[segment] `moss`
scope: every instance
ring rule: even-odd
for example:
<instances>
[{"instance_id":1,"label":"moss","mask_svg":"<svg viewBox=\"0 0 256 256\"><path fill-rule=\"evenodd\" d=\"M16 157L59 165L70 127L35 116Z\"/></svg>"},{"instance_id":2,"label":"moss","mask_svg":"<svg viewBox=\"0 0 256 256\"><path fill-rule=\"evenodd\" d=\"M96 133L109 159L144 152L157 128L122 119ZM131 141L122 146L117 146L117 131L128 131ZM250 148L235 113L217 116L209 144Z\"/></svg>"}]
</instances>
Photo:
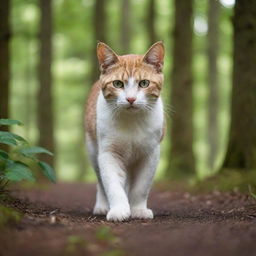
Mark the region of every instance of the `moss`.
<instances>
[{"instance_id":1,"label":"moss","mask_svg":"<svg viewBox=\"0 0 256 256\"><path fill-rule=\"evenodd\" d=\"M204 191L206 192L214 190L227 191L232 191L249 192L249 188L254 191L256 187L256 171L254 170L243 172L240 171L242 170L228 169L224 169L223 172L215 174L215 175L207 178L203 180L196 182L194 186L195 191L200 191L200 192Z\"/></svg>"},{"instance_id":2,"label":"moss","mask_svg":"<svg viewBox=\"0 0 256 256\"><path fill-rule=\"evenodd\" d=\"M21 219L22 215L21 213L9 207L5 206L1 205L3 206L0 206L0 229L4 228L9 225L13 224L17 224Z\"/></svg>"}]
</instances>

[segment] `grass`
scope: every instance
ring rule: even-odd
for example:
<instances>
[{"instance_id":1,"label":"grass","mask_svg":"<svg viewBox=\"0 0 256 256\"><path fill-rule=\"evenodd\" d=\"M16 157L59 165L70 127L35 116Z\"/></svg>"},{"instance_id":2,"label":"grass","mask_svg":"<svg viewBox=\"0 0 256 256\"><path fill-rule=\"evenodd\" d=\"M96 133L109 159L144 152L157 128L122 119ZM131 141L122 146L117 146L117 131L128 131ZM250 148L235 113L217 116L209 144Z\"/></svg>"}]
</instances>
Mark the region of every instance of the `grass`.
<instances>
[{"instance_id":1,"label":"grass","mask_svg":"<svg viewBox=\"0 0 256 256\"><path fill-rule=\"evenodd\" d=\"M15 210L10 207L5 206L1 205L0 208L0 229L2 229L8 227L9 225L16 224L21 220L22 216L23 215L19 212Z\"/></svg>"}]
</instances>

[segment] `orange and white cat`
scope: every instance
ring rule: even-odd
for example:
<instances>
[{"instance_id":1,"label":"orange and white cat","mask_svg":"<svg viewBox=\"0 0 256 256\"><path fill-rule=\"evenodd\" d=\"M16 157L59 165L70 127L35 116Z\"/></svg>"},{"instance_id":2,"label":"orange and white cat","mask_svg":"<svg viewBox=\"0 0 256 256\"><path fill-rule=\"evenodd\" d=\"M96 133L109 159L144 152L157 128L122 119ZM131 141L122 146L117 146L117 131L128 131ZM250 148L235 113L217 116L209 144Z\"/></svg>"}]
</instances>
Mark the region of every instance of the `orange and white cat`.
<instances>
[{"instance_id":1,"label":"orange and white cat","mask_svg":"<svg viewBox=\"0 0 256 256\"><path fill-rule=\"evenodd\" d=\"M163 79L162 71L164 55L164 47L162 42L157 42L149 49L145 55L129 55L119 56L109 47L105 44L100 42L97 48L97 52L101 73L99 80L94 85L88 99L86 109L86 140L89 156L98 178L96 201L93 214L105 215L108 221L122 221L130 218L153 219L153 211L147 207L147 200L157 165L159 160L160 150L159 144L163 137L164 129L164 117L163 104L160 95Z\"/></svg>"}]
</instances>

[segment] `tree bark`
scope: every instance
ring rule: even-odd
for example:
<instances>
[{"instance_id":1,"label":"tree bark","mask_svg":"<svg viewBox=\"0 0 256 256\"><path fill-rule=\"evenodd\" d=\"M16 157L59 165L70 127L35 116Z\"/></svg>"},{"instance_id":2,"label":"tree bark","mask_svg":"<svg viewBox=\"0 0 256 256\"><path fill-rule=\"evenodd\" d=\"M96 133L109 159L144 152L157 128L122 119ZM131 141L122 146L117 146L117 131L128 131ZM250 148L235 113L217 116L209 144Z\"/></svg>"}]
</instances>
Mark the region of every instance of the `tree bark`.
<instances>
[{"instance_id":1,"label":"tree bark","mask_svg":"<svg viewBox=\"0 0 256 256\"><path fill-rule=\"evenodd\" d=\"M94 45L92 55L91 83L95 83L99 76L99 68L98 61L96 53L97 45L97 41L106 42L106 15L105 8L106 10L106 0L97 0L95 1L93 19L94 28L93 35Z\"/></svg>"},{"instance_id":2,"label":"tree bark","mask_svg":"<svg viewBox=\"0 0 256 256\"><path fill-rule=\"evenodd\" d=\"M218 67L217 63L219 44L218 46L219 36L219 18L220 4L218 0L209 0L208 13L208 39L207 37L208 45L207 49L208 61L208 78L209 92L208 101L209 107L207 116L208 120L208 128L207 130L208 134L207 138L208 138L209 151L208 152L208 166L213 171L216 158L218 152L219 142L219 127L218 123L219 103L219 95L218 72Z\"/></svg>"},{"instance_id":3,"label":"tree bark","mask_svg":"<svg viewBox=\"0 0 256 256\"><path fill-rule=\"evenodd\" d=\"M0 9L0 93L0 118L8 118L9 116L9 106L8 102L9 98L9 59L10 57L9 52L10 30L9 19L10 5L10 1L8 0L4 0L1 2ZM3 128L2 126L1 129Z\"/></svg>"},{"instance_id":4,"label":"tree bark","mask_svg":"<svg viewBox=\"0 0 256 256\"><path fill-rule=\"evenodd\" d=\"M193 22L193 0L175 0L175 18L174 31L173 62L173 68L171 76L171 101L174 111L171 120L171 140L170 163L168 172L169 176L180 177L178 176L185 177L194 174L195 168L195 162L193 150L193 113L192 80L192 56Z\"/></svg>"},{"instance_id":5,"label":"tree bark","mask_svg":"<svg viewBox=\"0 0 256 256\"><path fill-rule=\"evenodd\" d=\"M150 47L153 43L155 43L157 39L155 27L156 14L155 5L155 0L149 0L148 4L147 19L147 24L148 38Z\"/></svg>"},{"instance_id":6,"label":"tree bark","mask_svg":"<svg viewBox=\"0 0 256 256\"><path fill-rule=\"evenodd\" d=\"M38 102L38 119L39 139L38 144L54 153L55 149L54 136L54 124L53 111L52 88L52 76L51 72L52 54L52 17L51 0L40 0L41 19L40 24L40 49L39 72L39 79ZM54 158L53 158L45 154L41 156L41 159L47 162L52 165L54 165Z\"/></svg>"},{"instance_id":7,"label":"tree bark","mask_svg":"<svg viewBox=\"0 0 256 256\"><path fill-rule=\"evenodd\" d=\"M131 14L130 10L131 8L130 4L130 0L122 0L121 13L121 45L122 53L124 54L128 54L130 50L131 31L131 26L130 28L131 20Z\"/></svg>"},{"instance_id":8,"label":"tree bark","mask_svg":"<svg viewBox=\"0 0 256 256\"><path fill-rule=\"evenodd\" d=\"M10 73L9 62L10 56L9 52L10 30L9 18L10 12L10 1L8 0L3 0L0 5L0 118L9 118L9 77ZM1 131L8 131L8 126L0 126ZM8 147L9 146L1 144L1 149L8 151Z\"/></svg>"},{"instance_id":9,"label":"tree bark","mask_svg":"<svg viewBox=\"0 0 256 256\"><path fill-rule=\"evenodd\" d=\"M231 115L231 122L227 152L223 165L223 169L228 168L243 170L256 169L256 65L255 67L256 59L256 0L236 0L234 11L234 15L233 22L234 30L233 71L233 85L232 92Z\"/></svg>"}]
</instances>

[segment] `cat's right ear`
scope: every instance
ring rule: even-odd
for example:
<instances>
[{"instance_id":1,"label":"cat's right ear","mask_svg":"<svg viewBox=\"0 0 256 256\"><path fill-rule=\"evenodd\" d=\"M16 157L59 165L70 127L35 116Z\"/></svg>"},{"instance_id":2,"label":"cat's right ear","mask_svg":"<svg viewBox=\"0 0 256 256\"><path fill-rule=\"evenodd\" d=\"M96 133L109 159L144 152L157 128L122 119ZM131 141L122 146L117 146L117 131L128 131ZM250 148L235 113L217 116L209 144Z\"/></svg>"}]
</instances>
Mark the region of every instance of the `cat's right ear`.
<instances>
[{"instance_id":1,"label":"cat's right ear","mask_svg":"<svg viewBox=\"0 0 256 256\"><path fill-rule=\"evenodd\" d=\"M106 72L107 69L111 66L115 64L119 61L117 54L107 45L101 42L100 41L97 45L97 55L100 67L100 69L102 73Z\"/></svg>"}]
</instances>

